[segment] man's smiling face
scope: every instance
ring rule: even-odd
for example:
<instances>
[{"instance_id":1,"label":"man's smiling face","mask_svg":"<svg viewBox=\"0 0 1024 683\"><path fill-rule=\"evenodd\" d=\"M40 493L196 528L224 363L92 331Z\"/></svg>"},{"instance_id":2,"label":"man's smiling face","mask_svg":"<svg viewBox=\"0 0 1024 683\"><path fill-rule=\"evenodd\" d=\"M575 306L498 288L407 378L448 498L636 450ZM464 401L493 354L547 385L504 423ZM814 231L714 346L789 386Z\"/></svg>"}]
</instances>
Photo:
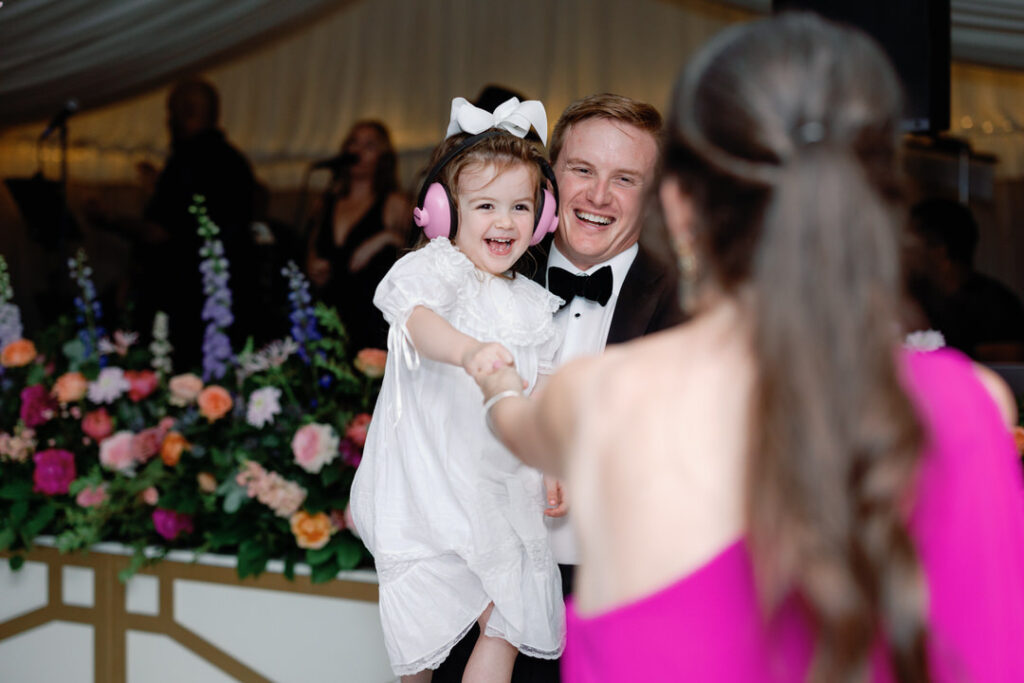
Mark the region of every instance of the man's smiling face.
<instances>
[{"instance_id":1,"label":"man's smiling face","mask_svg":"<svg viewBox=\"0 0 1024 683\"><path fill-rule=\"evenodd\" d=\"M575 124L568 130L555 169L560 195L560 221L554 244L580 270L608 260L628 248L638 240L642 227L645 193L652 181L658 150L654 136L632 125L608 119L590 118Z\"/></svg>"}]
</instances>

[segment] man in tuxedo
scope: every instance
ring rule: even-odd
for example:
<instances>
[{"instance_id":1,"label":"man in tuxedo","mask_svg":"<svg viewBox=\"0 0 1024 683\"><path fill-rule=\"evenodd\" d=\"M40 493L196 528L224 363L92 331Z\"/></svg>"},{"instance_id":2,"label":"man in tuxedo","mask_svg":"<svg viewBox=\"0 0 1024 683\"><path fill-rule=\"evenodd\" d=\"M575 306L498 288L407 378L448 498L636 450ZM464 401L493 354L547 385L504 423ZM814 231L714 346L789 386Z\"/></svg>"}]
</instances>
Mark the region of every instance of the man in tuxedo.
<instances>
[{"instance_id":1,"label":"man in tuxedo","mask_svg":"<svg viewBox=\"0 0 1024 683\"><path fill-rule=\"evenodd\" d=\"M675 272L639 245L647 202L653 191L662 117L653 106L617 95L601 94L578 99L565 110L555 126L549 151L559 190L559 223L556 233L537 246L535 254L539 263L535 279L568 302L554 316L566 333L557 359L560 365L580 355L602 352L607 344L620 343L673 326L683 320ZM577 553L567 516L547 517L553 554L561 569L564 595L570 596ZM512 680L517 683L559 681L559 662L518 656ZM459 643L434 676L434 683L459 680L477 633L475 628Z\"/></svg>"},{"instance_id":2,"label":"man in tuxedo","mask_svg":"<svg viewBox=\"0 0 1024 683\"><path fill-rule=\"evenodd\" d=\"M580 354L601 352L607 344L620 343L675 325L684 319L678 300L675 270L664 265L639 244L647 200L652 195L662 117L652 106L619 95L603 94L581 98L566 108L555 127L549 152L560 192L559 225L553 239L546 242L537 279L568 302L555 316L567 331L559 362L564 363Z\"/></svg>"}]
</instances>

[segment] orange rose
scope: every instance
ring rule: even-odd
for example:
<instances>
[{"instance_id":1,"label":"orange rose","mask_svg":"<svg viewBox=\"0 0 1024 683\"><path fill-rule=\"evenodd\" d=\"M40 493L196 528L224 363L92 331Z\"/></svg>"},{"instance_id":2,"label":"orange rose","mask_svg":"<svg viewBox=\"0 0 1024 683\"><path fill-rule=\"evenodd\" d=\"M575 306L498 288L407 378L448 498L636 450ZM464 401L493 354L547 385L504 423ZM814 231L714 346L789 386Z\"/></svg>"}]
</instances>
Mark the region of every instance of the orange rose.
<instances>
[{"instance_id":1,"label":"orange rose","mask_svg":"<svg viewBox=\"0 0 1024 683\"><path fill-rule=\"evenodd\" d=\"M18 339L11 342L5 346L0 354L0 364L6 367L21 367L27 365L33 361L37 355L37 351L33 343L26 339Z\"/></svg>"},{"instance_id":2,"label":"orange rose","mask_svg":"<svg viewBox=\"0 0 1024 683\"><path fill-rule=\"evenodd\" d=\"M198 403L200 414L207 418L211 422L221 418L229 412L234 404L228 391L217 385L210 385L203 389L198 396Z\"/></svg>"},{"instance_id":3,"label":"orange rose","mask_svg":"<svg viewBox=\"0 0 1024 683\"><path fill-rule=\"evenodd\" d=\"M216 491L218 483L213 474L204 471L197 474L197 483L198 487L202 492L209 493L213 493Z\"/></svg>"},{"instance_id":4,"label":"orange rose","mask_svg":"<svg viewBox=\"0 0 1024 683\"><path fill-rule=\"evenodd\" d=\"M86 394L88 387L88 382L84 376L79 372L68 372L58 378L51 392L53 396L57 399L59 403L65 404L81 400Z\"/></svg>"},{"instance_id":5,"label":"orange rose","mask_svg":"<svg viewBox=\"0 0 1024 683\"><path fill-rule=\"evenodd\" d=\"M170 467L176 466L180 460L182 452L190 447L190 445L181 433L174 431L169 431L163 439L160 449L160 457L164 464Z\"/></svg>"},{"instance_id":6,"label":"orange rose","mask_svg":"<svg viewBox=\"0 0 1024 683\"><path fill-rule=\"evenodd\" d=\"M317 549L324 547L329 540L334 528L328 515L322 512L311 515L303 510L291 515L290 522L291 530L296 539L297 545L302 548Z\"/></svg>"},{"instance_id":7,"label":"orange rose","mask_svg":"<svg viewBox=\"0 0 1024 683\"><path fill-rule=\"evenodd\" d=\"M385 369L387 356L387 352L381 349L369 348L364 348L358 352L357 356L354 362L355 367L365 375L370 378L379 378L383 376Z\"/></svg>"},{"instance_id":8,"label":"orange rose","mask_svg":"<svg viewBox=\"0 0 1024 683\"><path fill-rule=\"evenodd\" d=\"M1024 426L1016 426L1013 430L1013 435L1016 446L1021 455L1024 456Z\"/></svg>"}]
</instances>

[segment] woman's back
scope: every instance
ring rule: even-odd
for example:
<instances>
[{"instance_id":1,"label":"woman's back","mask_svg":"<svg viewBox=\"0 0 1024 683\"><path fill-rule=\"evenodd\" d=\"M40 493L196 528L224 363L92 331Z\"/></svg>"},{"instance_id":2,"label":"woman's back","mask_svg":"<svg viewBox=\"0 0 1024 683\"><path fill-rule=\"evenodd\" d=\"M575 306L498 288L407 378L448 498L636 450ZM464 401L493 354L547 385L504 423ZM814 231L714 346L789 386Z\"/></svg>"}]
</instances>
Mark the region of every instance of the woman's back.
<instances>
[{"instance_id":1,"label":"woman's back","mask_svg":"<svg viewBox=\"0 0 1024 683\"><path fill-rule=\"evenodd\" d=\"M641 475L617 488L612 482L576 481L575 499L588 507L606 497L621 497L613 507L662 510L646 524L666 537L660 539L634 528L641 541L622 541L622 526L609 521L607 545L625 553L616 561L600 556L604 545L595 529L583 529L585 578L581 572L577 606L569 614L569 637L564 663L568 680L804 680L812 653L812 633L797 599L788 598L767 628L760 615L751 558L739 528L731 536L721 519L743 519L737 507L744 491L728 452L721 462L704 429L685 416L678 422L696 430L695 440L667 438L672 427L643 440L642 447L616 457L634 460L638 472L672 452L682 461L700 458L709 472L699 477L673 477L671 469L662 473L673 485ZM1011 681L1024 677L1024 655L1016 644L1024 628L1024 514L1020 465L997 411L966 359L952 352L904 355L902 367L905 384L929 438L913 492L910 528L929 589L927 625L932 673L938 680ZM719 403L727 395L697 379L680 392ZM643 579L659 576L664 580L639 592L628 571L615 576L616 566L643 567ZM657 362L658 344L679 341L666 336L647 345L646 362ZM890 680L877 649L873 680ZM624 581L625 589L610 599L598 589ZM603 465L616 456L606 450L585 456ZM743 429L734 418L720 430ZM607 431L628 431L619 419ZM711 354L711 366L716 356L729 357L729 350ZM682 511L688 519L665 520ZM715 488L729 480L730 491ZM681 501L696 497L695 506ZM593 523L586 513L576 517Z\"/></svg>"},{"instance_id":2,"label":"woman's back","mask_svg":"<svg viewBox=\"0 0 1024 683\"><path fill-rule=\"evenodd\" d=\"M578 385L577 434L567 465L567 482L582 555L576 582L576 603L586 611L600 610L644 594L698 566L743 532L743 467L746 453L752 371L747 329L734 307L728 304L677 328L608 350L602 358L583 362L581 369L590 375Z\"/></svg>"}]
</instances>

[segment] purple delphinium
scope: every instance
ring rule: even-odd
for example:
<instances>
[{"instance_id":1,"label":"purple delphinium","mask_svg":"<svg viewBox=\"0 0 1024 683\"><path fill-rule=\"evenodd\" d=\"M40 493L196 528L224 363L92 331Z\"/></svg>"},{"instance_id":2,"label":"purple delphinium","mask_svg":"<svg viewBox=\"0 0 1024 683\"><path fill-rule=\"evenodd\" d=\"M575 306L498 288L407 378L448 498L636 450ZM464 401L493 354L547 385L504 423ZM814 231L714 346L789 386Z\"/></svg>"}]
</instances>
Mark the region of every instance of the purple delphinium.
<instances>
[{"instance_id":1,"label":"purple delphinium","mask_svg":"<svg viewBox=\"0 0 1024 683\"><path fill-rule=\"evenodd\" d=\"M0 349L23 336L23 329L21 321L20 310L12 301L13 293L5 259L0 254Z\"/></svg>"},{"instance_id":2,"label":"purple delphinium","mask_svg":"<svg viewBox=\"0 0 1024 683\"><path fill-rule=\"evenodd\" d=\"M292 324L291 329L291 335L298 346L298 355L308 366L310 358L306 347L307 343L321 339L321 335L318 330L311 297L309 293L309 282L298 267L293 261L289 261L286 267L282 269L282 275L288 279L289 291L289 300L291 304L291 311L289 318Z\"/></svg>"},{"instance_id":3,"label":"purple delphinium","mask_svg":"<svg viewBox=\"0 0 1024 683\"><path fill-rule=\"evenodd\" d=\"M207 214L203 196L195 195L189 211L195 215L199 225L198 234L205 240L199 252L203 260L199 267L203 280L203 290L206 297L201 316L207 323L204 334L203 347L203 380L207 381L224 377L233 352L226 331L234 319L232 313L232 295L228 284L230 276L222 242L218 239L219 229Z\"/></svg>"},{"instance_id":4,"label":"purple delphinium","mask_svg":"<svg viewBox=\"0 0 1024 683\"><path fill-rule=\"evenodd\" d=\"M79 328L78 337L84 348L83 357L89 357L98 352L98 342L105 334L105 330L100 326L99 322L102 316L102 307L97 297L96 290L91 278L92 270L87 261L84 249L79 248L74 258L68 259L68 265L71 277L77 286L80 293L73 299L76 313L75 320Z\"/></svg>"}]
</instances>

